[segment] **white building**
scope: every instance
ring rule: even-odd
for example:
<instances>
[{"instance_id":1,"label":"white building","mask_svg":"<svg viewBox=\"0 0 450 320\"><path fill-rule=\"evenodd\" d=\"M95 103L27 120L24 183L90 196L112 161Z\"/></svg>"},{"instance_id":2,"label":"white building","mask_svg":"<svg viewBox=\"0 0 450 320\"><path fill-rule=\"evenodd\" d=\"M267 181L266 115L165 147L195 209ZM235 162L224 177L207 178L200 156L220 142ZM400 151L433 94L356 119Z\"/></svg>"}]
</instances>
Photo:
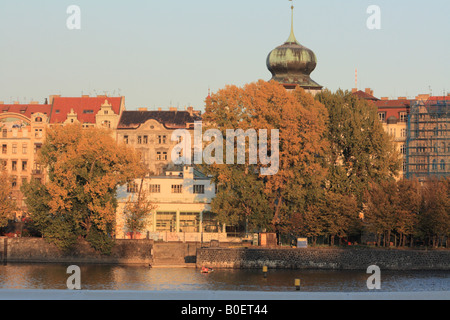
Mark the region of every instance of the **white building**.
<instances>
[{"instance_id":1,"label":"white building","mask_svg":"<svg viewBox=\"0 0 450 320\"><path fill-rule=\"evenodd\" d=\"M147 238L166 241L189 241L206 242L212 240L222 241L226 239L225 226L219 224L210 210L210 204L215 195L215 185L210 178L204 175L192 167L185 166L182 170L167 170L164 175L147 177L142 180L138 178L133 182L119 188L118 193L119 204L117 214L116 238L130 238L131 230L127 230L124 217L124 209L128 199L135 200L141 184L144 190L148 191L148 198L156 208L152 210L147 222L146 230L141 232L134 238Z\"/></svg>"}]
</instances>

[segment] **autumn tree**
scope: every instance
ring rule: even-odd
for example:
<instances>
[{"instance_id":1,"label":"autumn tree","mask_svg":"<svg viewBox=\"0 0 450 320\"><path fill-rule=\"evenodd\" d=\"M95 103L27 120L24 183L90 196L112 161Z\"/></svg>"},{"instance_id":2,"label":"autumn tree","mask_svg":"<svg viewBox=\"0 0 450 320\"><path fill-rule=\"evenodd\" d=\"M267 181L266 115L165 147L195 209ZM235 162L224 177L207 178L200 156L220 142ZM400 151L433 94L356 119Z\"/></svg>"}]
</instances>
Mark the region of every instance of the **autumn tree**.
<instances>
[{"instance_id":1,"label":"autumn tree","mask_svg":"<svg viewBox=\"0 0 450 320\"><path fill-rule=\"evenodd\" d=\"M279 152L277 173L270 175L261 175L261 168L267 168L266 164L259 162L255 164L246 163L228 168L232 164L213 164L207 166L207 170L221 181L222 187L213 203L230 204L228 211L235 216L237 211L242 212L241 216L260 215L270 221L269 226L272 231L280 231L284 223L289 225L293 214L306 209L309 194L314 194L313 189L321 188L326 172L324 166L327 144L325 137L327 112L324 106L300 88L290 92L274 81L267 82L261 81L248 84L241 88L234 86L228 86L214 94L206 102L206 111L202 119L210 125L206 129L214 128L219 130L226 136L226 129L259 130L278 130L279 138L278 150L271 150L271 143L268 143L268 155ZM265 209L269 209L269 217ZM256 202L262 203L261 208ZM235 206L237 199L239 204Z\"/></svg>"},{"instance_id":2,"label":"autumn tree","mask_svg":"<svg viewBox=\"0 0 450 320\"><path fill-rule=\"evenodd\" d=\"M393 181L382 181L378 184L372 183L366 194L367 198L367 201L364 214L364 221L368 231L377 235L377 245L380 246L383 239L383 246L390 246L391 235L397 224L397 208L399 201L399 194L396 181L392 180Z\"/></svg>"},{"instance_id":3,"label":"autumn tree","mask_svg":"<svg viewBox=\"0 0 450 320\"><path fill-rule=\"evenodd\" d=\"M14 219L15 215L15 210L17 210L16 204L11 196L12 192L11 183L10 178L6 170L0 167L0 228L7 226L9 220Z\"/></svg>"},{"instance_id":4,"label":"autumn tree","mask_svg":"<svg viewBox=\"0 0 450 320\"><path fill-rule=\"evenodd\" d=\"M419 237L426 241L427 244L433 247L437 247L441 244L444 244L444 240L447 239L447 245L450 234L450 201L449 178L443 179L439 179L434 177L425 182L422 188L422 199L418 225L417 229Z\"/></svg>"},{"instance_id":5,"label":"autumn tree","mask_svg":"<svg viewBox=\"0 0 450 320\"><path fill-rule=\"evenodd\" d=\"M48 130L46 140L41 149L38 159L39 163L47 168L49 178L46 185L30 184L24 186L23 191L27 198L26 202L34 220L39 225L43 236L65 249L71 248L77 237L83 237L97 250L108 253L112 247L117 205L116 194L117 186L123 184L137 176L142 175L142 167L138 156L135 152L124 145L118 145L107 130L93 128L83 129L80 125L55 126Z\"/></svg>"},{"instance_id":6,"label":"autumn tree","mask_svg":"<svg viewBox=\"0 0 450 320\"><path fill-rule=\"evenodd\" d=\"M396 208L397 220L397 224L395 228L399 238L399 246L406 246L409 237L409 242L410 246L413 246L413 237L415 234L418 227L421 199L421 190L420 185L417 179L403 179L397 182L398 198L398 202Z\"/></svg>"}]
</instances>

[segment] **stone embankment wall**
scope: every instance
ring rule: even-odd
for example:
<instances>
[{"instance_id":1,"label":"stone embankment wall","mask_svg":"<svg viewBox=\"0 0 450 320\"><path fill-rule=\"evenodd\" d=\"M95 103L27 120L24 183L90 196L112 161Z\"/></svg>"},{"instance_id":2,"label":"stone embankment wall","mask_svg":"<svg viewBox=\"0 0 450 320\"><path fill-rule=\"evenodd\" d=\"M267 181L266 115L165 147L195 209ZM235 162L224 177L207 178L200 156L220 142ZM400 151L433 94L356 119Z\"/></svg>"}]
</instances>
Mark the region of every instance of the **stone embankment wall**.
<instances>
[{"instance_id":1,"label":"stone embankment wall","mask_svg":"<svg viewBox=\"0 0 450 320\"><path fill-rule=\"evenodd\" d=\"M0 261L15 262L76 263L135 264L147 264L152 262L153 247L154 243L153 240L117 240L113 249L111 255L103 255L97 252L85 241L79 241L75 247L69 252L63 252L54 245L47 242L41 238L0 238Z\"/></svg>"},{"instance_id":2,"label":"stone embankment wall","mask_svg":"<svg viewBox=\"0 0 450 320\"><path fill-rule=\"evenodd\" d=\"M273 249L235 248L236 249L216 248L198 248L196 267L207 266L213 268L261 268L265 266L275 269L317 269L340 270L366 270L371 265L376 265L383 270L450 270L450 250L419 250L397 249L351 248L339 249L335 248Z\"/></svg>"}]
</instances>

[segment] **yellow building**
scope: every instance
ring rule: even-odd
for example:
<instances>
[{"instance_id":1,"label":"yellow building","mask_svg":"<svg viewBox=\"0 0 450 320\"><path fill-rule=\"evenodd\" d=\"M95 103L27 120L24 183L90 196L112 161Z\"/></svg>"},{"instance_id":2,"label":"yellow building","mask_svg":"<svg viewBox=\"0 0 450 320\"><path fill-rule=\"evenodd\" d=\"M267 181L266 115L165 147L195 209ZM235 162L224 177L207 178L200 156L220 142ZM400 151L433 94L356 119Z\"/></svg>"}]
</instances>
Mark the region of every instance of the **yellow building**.
<instances>
[{"instance_id":1,"label":"yellow building","mask_svg":"<svg viewBox=\"0 0 450 320\"><path fill-rule=\"evenodd\" d=\"M37 153L44 141L47 125L48 127L51 105L41 105L34 103L25 105L16 103L17 104L7 105L0 103L0 145L1 149L0 158L0 164L6 169L12 180L13 197L17 204L21 210L26 210L22 194L20 190L21 185L32 178L45 182L46 176L44 168L37 161Z\"/></svg>"}]
</instances>

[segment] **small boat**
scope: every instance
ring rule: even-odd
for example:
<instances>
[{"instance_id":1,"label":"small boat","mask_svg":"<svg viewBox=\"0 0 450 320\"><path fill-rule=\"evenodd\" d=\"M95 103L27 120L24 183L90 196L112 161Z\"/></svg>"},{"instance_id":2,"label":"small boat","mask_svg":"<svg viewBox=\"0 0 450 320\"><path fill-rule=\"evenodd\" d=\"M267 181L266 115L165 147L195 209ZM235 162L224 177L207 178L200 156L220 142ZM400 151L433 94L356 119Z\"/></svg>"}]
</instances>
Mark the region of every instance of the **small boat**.
<instances>
[{"instance_id":1,"label":"small boat","mask_svg":"<svg viewBox=\"0 0 450 320\"><path fill-rule=\"evenodd\" d=\"M202 267L201 269L201 273L210 273L214 271L213 269L206 267Z\"/></svg>"}]
</instances>

